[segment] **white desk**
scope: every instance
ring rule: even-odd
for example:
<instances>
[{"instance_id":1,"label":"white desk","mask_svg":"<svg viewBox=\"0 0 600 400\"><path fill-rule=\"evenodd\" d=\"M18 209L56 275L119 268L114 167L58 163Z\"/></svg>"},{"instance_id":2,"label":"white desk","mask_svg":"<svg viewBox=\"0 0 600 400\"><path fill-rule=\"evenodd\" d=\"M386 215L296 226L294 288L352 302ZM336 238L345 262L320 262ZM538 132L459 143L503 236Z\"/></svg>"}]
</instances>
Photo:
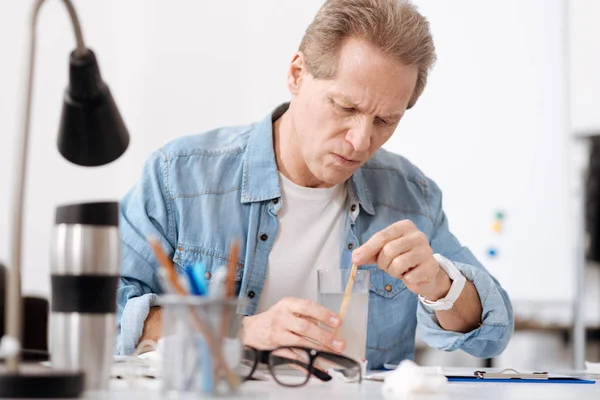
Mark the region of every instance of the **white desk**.
<instances>
[{"instance_id":1,"label":"white desk","mask_svg":"<svg viewBox=\"0 0 600 400\"><path fill-rule=\"evenodd\" d=\"M450 400L454 399L467 400L473 399L500 400L559 400L600 400L600 380L593 385L589 384L535 384L513 383L449 383L445 392L435 395L412 395L407 399L414 400ZM381 393L381 382L364 381L362 385L338 382L323 383L314 380L302 388L287 388L280 386L274 382L246 382L237 396L231 398L248 399L320 400L355 399L384 399ZM138 381L139 390L129 390L125 381L111 381L112 389L109 393L89 393L85 399L138 400L163 400L159 387L159 382L155 380ZM190 396L189 399L197 399L199 396Z\"/></svg>"}]
</instances>

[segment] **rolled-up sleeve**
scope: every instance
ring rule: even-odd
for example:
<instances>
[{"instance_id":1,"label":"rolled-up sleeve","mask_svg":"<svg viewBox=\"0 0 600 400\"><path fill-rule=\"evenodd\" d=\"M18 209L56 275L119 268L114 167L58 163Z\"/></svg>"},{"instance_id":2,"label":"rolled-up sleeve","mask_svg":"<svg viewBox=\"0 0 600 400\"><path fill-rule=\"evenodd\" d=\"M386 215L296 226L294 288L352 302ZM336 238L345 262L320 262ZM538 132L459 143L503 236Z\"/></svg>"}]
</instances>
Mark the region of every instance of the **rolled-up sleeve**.
<instances>
[{"instance_id":1,"label":"rolled-up sleeve","mask_svg":"<svg viewBox=\"0 0 600 400\"><path fill-rule=\"evenodd\" d=\"M126 355L133 353L141 336L146 318L150 309L155 303L157 294L162 293L157 272L158 264L148 243L148 236L157 239L167 254L172 258L175 246L176 235L172 213L172 205L167 183L167 161L161 152L155 152L145 163L141 179L123 199L120 206L120 231L122 247L122 263L121 276L117 292L117 313L118 331L114 347L115 354Z\"/></svg>"},{"instance_id":2,"label":"rolled-up sleeve","mask_svg":"<svg viewBox=\"0 0 600 400\"><path fill-rule=\"evenodd\" d=\"M450 351L461 349L475 357L486 358L497 356L505 349L512 335L514 328L513 309L508 295L497 280L483 267L470 250L463 246L449 230L448 222L441 205L441 193L435 184L430 181L432 188L432 198L438 200L434 203L434 233L430 239L431 246L434 252L439 253L452 261L468 280L473 283L478 293L482 306L482 322L479 328L466 333L447 331L440 326L434 311L419 303L417 311L418 324L424 341L430 346L441 350Z\"/></svg>"}]
</instances>

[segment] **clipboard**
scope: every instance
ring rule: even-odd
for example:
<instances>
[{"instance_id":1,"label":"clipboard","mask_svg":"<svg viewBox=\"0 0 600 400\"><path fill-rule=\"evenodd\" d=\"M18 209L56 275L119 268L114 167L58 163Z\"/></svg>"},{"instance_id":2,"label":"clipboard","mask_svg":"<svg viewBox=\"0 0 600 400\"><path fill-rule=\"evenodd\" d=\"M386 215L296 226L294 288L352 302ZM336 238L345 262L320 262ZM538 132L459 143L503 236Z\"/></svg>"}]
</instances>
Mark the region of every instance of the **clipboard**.
<instances>
[{"instance_id":1,"label":"clipboard","mask_svg":"<svg viewBox=\"0 0 600 400\"><path fill-rule=\"evenodd\" d=\"M583 379L574 377L564 376L551 376L546 372L541 372L521 373L513 369L506 369L499 372L479 371L475 371L473 375L464 376L454 375L446 375L449 382L488 382L525 383L551 383L584 384L595 384L594 380Z\"/></svg>"}]
</instances>

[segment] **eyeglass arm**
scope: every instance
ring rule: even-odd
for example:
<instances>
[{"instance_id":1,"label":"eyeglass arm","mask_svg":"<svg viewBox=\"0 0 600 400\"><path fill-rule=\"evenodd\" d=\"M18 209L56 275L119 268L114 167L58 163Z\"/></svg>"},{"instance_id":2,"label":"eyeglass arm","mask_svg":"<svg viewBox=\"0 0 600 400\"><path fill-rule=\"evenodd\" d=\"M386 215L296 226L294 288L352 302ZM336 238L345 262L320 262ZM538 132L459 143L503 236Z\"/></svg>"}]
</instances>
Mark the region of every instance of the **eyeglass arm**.
<instances>
[{"instance_id":1,"label":"eyeglass arm","mask_svg":"<svg viewBox=\"0 0 600 400\"><path fill-rule=\"evenodd\" d=\"M288 364L292 364L300 366L312 374L319 379L325 382L329 381L333 378L329 374L316 368L310 366L300 361L289 358L278 356L271 355L270 359L273 366Z\"/></svg>"}]
</instances>

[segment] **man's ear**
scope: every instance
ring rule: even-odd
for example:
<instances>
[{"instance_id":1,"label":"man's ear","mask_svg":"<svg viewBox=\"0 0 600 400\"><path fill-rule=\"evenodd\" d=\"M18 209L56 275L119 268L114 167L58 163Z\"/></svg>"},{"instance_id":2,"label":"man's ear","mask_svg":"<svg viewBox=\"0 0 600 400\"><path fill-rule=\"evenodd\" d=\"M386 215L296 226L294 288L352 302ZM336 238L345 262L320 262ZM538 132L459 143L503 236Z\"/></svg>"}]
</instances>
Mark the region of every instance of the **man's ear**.
<instances>
[{"instance_id":1,"label":"man's ear","mask_svg":"<svg viewBox=\"0 0 600 400\"><path fill-rule=\"evenodd\" d=\"M287 75L287 85L288 89L292 95L297 95L301 84L302 79L307 72L305 63L304 54L299 51L294 56L290 64Z\"/></svg>"}]
</instances>

